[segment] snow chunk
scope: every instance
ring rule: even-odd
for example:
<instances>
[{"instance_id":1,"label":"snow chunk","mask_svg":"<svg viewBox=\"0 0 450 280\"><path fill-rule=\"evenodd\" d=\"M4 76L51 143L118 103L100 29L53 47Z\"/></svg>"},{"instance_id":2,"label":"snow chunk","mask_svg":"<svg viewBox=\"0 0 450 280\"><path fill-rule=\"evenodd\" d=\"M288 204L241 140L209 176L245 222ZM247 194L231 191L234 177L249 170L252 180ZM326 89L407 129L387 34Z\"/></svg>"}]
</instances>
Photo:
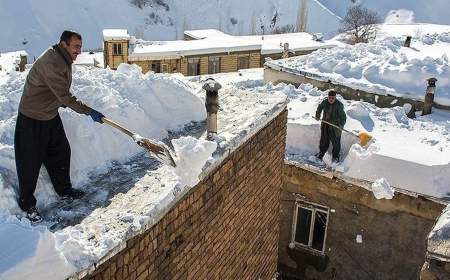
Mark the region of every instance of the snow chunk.
<instances>
[{"instance_id":1,"label":"snow chunk","mask_svg":"<svg viewBox=\"0 0 450 280\"><path fill-rule=\"evenodd\" d=\"M180 186L195 186L199 181L198 176L202 170L202 168L210 157L217 147L217 143L201 139L197 139L190 136L188 137L183 137L172 140L172 143L177 156L175 160L177 165L175 169L175 172L179 178Z\"/></svg>"},{"instance_id":2,"label":"snow chunk","mask_svg":"<svg viewBox=\"0 0 450 280\"><path fill-rule=\"evenodd\" d=\"M372 183L371 187L371 191L372 191L376 199L384 199L382 198L388 199L392 199L394 195L394 189L389 185L388 181L384 178L380 178Z\"/></svg>"},{"instance_id":3,"label":"snow chunk","mask_svg":"<svg viewBox=\"0 0 450 280\"><path fill-rule=\"evenodd\" d=\"M74 266L69 263L63 253L56 248L56 242L55 235L42 226L32 227L27 219L20 221L14 216L4 214L0 214L0 248L2 248L2 253L0 257L0 279L47 279L49 280L64 279L72 274L75 270Z\"/></svg>"}]
</instances>

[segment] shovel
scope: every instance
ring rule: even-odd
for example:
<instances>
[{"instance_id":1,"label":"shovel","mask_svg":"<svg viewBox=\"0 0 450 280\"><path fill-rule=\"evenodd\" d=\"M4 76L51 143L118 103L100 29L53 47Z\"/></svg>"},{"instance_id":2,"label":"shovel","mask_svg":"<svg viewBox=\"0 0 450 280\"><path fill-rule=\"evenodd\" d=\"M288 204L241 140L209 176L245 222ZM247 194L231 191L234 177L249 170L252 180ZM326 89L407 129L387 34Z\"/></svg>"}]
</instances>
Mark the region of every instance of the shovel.
<instances>
[{"instance_id":1,"label":"shovel","mask_svg":"<svg viewBox=\"0 0 450 280\"><path fill-rule=\"evenodd\" d=\"M357 134L355 134L355 133L340 127L336 125L324 120L320 120L320 121L332 126L342 131L344 131L355 137L359 139L360 143L361 146L365 147L370 141L373 137L371 135L364 131L362 131Z\"/></svg>"},{"instance_id":2,"label":"shovel","mask_svg":"<svg viewBox=\"0 0 450 280\"><path fill-rule=\"evenodd\" d=\"M154 157L159 161L164 164L174 167L176 167L176 165L169 148L164 145L164 144L156 142L146 138L144 138L113 121L103 116L102 122L110 126L119 130L124 133L133 138L133 139L137 144L145 149Z\"/></svg>"}]
</instances>

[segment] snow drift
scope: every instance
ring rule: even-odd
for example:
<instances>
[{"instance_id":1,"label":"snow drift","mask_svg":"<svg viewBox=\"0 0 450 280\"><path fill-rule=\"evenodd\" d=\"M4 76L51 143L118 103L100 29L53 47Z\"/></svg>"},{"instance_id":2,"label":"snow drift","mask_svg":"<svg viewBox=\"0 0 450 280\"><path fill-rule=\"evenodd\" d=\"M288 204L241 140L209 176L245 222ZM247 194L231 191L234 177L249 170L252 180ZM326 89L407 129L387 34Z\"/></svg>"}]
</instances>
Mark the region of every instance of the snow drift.
<instances>
[{"instance_id":1,"label":"snow drift","mask_svg":"<svg viewBox=\"0 0 450 280\"><path fill-rule=\"evenodd\" d=\"M102 112L108 117L120 123L145 137L160 140L167 136L167 131L179 129L185 124L194 121L200 121L206 118L205 108L202 101L197 97L193 95L192 89L177 77L160 74L142 74L138 66L123 64L116 70L76 67L74 72L73 93L90 106ZM105 125L94 123L90 117L78 114L69 109L65 109L59 111L72 149L71 166L71 176L74 186L79 187L87 180L89 173L105 172L112 161L124 161L143 150L126 136ZM17 182L15 167L13 141L18 104L21 96L26 73L11 72L9 79L6 83L0 85L0 190L2 209L8 210L14 213L20 212L17 206L15 195L17 191ZM44 168L42 168L36 192L39 207L46 205L54 200L55 194Z\"/></svg>"}]
</instances>

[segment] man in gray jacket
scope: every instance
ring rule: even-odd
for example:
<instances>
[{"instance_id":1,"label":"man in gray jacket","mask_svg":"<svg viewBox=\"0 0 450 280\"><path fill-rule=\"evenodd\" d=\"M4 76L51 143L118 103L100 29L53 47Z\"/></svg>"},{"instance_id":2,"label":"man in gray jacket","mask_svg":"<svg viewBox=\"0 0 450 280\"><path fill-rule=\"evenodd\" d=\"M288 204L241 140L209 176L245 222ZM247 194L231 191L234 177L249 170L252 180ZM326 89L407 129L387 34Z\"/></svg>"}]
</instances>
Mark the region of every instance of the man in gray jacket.
<instances>
[{"instance_id":1,"label":"man in gray jacket","mask_svg":"<svg viewBox=\"0 0 450 280\"><path fill-rule=\"evenodd\" d=\"M72 78L72 63L81 52L82 42L81 34L71 31L63 31L59 43L51 47L39 57L33 65L27 77L19 106L19 111L16 126L14 143L17 174L19 182L19 199L18 203L21 209L27 213L28 218L32 221L42 220L36 208L36 200L34 193L41 165L43 164L47 170L56 193L61 196L75 199L83 196L84 192L72 188L70 177L70 162L71 150L58 111L59 107L68 107L80 114L90 115L94 121L101 123L103 115L97 111L87 106L70 93Z\"/></svg>"}]
</instances>

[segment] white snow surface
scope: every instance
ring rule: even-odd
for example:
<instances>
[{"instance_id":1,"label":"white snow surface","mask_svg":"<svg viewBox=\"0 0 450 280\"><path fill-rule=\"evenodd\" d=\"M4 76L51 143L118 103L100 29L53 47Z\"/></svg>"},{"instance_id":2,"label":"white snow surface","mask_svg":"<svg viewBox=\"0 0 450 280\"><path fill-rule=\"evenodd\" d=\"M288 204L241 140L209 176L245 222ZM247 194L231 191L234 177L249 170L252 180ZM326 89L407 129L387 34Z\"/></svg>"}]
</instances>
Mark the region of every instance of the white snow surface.
<instances>
[{"instance_id":1,"label":"white snow surface","mask_svg":"<svg viewBox=\"0 0 450 280\"><path fill-rule=\"evenodd\" d=\"M448 58L450 54L450 26L422 25L383 25L378 39L368 44L359 44L352 46L342 46L330 49L322 49L305 56L289 58L289 59L267 62L266 65L276 69L281 67L286 71L297 73L305 72L317 75L322 79L345 85L353 88L371 92L411 98L417 100L423 100L427 84L426 79L433 77L438 78L434 102L443 105L450 106L450 67ZM413 38L411 48L403 47L405 37L399 35L415 29L422 30L421 36ZM439 33L425 33L430 26L430 31ZM397 37L386 37L390 35Z\"/></svg>"},{"instance_id":2,"label":"white snow surface","mask_svg":"<svg viewBox=\"0 0 450 280\"><path fill-rule=\"evenodd\" d=\"M448 198L450 193L450 112L435 109L431 115L419 116L415 119L410 119L406 117L403 107L385 108L381 109L371 104L359 101L344 100L338 96L339 100L343 102L347 116L347 121L345 128L353 132L366 131L375 138L367 148L360 147L358 139L344 132L341 141L341 163L334 167L337 171L348 177L365 180L372 182L384 177L389 183L393 187L438 198ZM287 158L301 162L309 162L308 158L318 152L318 145L320 137L320 124L312 118L319 104L328 94L310 85L304 84L297 89L292 86L286 86L284 91L290 96L286 151Z\"/></svg>"},{"instance_id":3,"label":"white snow surface","mask_svg":"<svg viewBox=\"0 0 450 280\"><path fill-rule=\"evenodd\" d=\"M0 246L1 250L0 259L0 279L19 280L46 279L64 279L75 271L75 267L69 263L64 255L56 246L56 242L55 235L43 226L31 226L27 219L18 220L15 216L3 213L0 216Z\"/></svg>"},{"instance_id":4,"label":"white snow surface","mask_svg":"<svg viewBox=\"0 0 450 280\"><path fill-rule=\"evenodd\" d=\"M384 178L381 178L374 181L371 186L371 189L376 199L392 199L394 195L394 189L389 185L388 181Z\"/></svg>"}]
</instances>

